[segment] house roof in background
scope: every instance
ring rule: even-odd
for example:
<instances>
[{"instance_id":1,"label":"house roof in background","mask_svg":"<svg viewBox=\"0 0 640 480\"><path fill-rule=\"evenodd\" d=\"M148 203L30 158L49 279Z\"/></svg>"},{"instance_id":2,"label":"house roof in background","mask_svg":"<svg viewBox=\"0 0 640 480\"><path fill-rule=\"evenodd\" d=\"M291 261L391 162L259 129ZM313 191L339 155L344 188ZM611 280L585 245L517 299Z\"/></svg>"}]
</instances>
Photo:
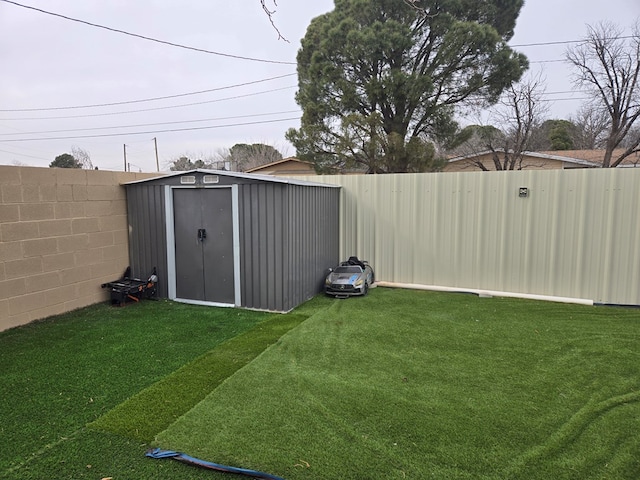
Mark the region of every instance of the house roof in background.
<instances>
[{"instance_id":1,"label":"house roof in background","mask_svg":"<svg viewBox=\"0 0 640 480\"><path fill-rule=\"evenodd\" d=\"M313 170L313 163L311 162L301 160L294 157L289 157L280 160L261 165L245 170L245 173L250 173L254 171L258 171L280 165L288 163L292 163L301 164L309 167Z\"/></svg>"},{"instance_id":2,"label":"house roof in background","mask_svg":"<svg viewBox=\"0 0 640 480\"><path fill-rule=\"evenodd\" d=\"M527 151L522 154L528 157L548 160L552 160L579 165L586 167L595 167L599 166L601 162L592 161L574 156L565 155L567 151L557 151L537 152ZM478 152L468 155L452 158L447 161L450 163L468 160L473 158L492 154L493 152L489 150ZM496 152L504 153L503 149ZM561 152L562 155L558 154Z\"/></svg>"},{"instance_id":3,"label":"house roof in background","mask_svg":"<svg viewBox=\"0 0 640 480\"><path fill-rule=\"evenodd\" d=\"M599 166L602 162L605 153L605 149L594 149L590 150L574 150L548 151L539 152L537 153L561 155L572 158L594 163ZM636 152L623 160L622 165L629 165L640 164L640 152ZM613 151L612 159L616 159L627 150L623 148L618 148Z\"/></svg>"}]
</instances>

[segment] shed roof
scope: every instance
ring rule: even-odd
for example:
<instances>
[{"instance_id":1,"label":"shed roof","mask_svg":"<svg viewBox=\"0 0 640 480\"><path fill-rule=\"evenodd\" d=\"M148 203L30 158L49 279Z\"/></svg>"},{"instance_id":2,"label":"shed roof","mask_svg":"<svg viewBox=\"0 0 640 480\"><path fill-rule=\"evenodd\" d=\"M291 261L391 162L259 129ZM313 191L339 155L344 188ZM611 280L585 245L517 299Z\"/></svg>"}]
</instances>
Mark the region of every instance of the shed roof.
<instances>
[{"instance_id":1,"label":"shed roof","mask_svg":"<svg viewBox=\"0 0 640 480\"><path fill-rule=\"evenodd\" d=\"M163 175L125 183L123 185L129 185L152 182L162 179L189 174L198 173L210 174L243 179L257 180L272 183L290 184L292 185L318 187L333 188L341 188L341 185L328 184L316 182L303 181L292 178L278 177L270 175L266 175L227 171L221 170L195 169L194 170L173 172Z\"/></svg>"}]
</instances>

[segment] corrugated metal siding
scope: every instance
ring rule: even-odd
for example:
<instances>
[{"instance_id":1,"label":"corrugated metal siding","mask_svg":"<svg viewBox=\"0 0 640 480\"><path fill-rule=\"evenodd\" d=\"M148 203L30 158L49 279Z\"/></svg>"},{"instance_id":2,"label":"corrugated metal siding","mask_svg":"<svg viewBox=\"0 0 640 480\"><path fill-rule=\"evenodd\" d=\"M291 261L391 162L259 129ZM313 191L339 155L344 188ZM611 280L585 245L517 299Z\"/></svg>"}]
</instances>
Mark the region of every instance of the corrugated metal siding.
<instances>
[{"instance_id":1,"label":"corrugated metal siding","mask_svg":"<svg viewBox=\"0 0 640 480\"><path fill-rule=\"evenodd\" d=\"M295 306L322 291L324 279L330 268L335 266L339 260L339 209L340 195L339 190L335 189L292 186L288 189L289 199L288 217L290 221L288 230L290 242L287 280L289 285L287 291L291 293L291 307Z\"/></svg>"},{"instance_id":2,"label":"corrugated metal siding","mask_svg":"<svg viewBox=\"0 0 640 480\"><path fill-rule=\"evenodd\" d=\"M338 261L339 245L338 237L339 191L334 189L278 184L258 183L240 185L240 224L242 305L246 307L282 311L289 310L321 291L324 272Z\"/></svg>"},{"instance_id":3,"label":"corrugated metal siding","mask_svg":"<svg viewBox=\"0 0 640 480\"><path fill-rule=\"evenodd\" d=\"M147 278L156 266L159 279L158 288L158 295L165 298L168 294L167 285L166 241L164 197L162 185L154 184L140 184L126 187L129 231L129 257L133 276L140 278Z\"/></svg>"},{"instance_id":4,"label":"corrugated metal siding","mask_svg":"<svg viewBox=\"0 0 640 480\"><path fill-rule=\"evenodd\" d=\"M640 305L640 169L582 169L572 170L381 175L377 176L345 176L305 177L310 180L342 185L340 258L354 255L369 260L375 269L377 279L392 282L464 288L587 299L600 303ZM523 199L518 196L520 186L529 188L529 196Z\"/></svg>"},{"instance_id":5,"label":"corrugated metal siding","mask_svg":"<svg viewBox=\"0 0 640 480\"><path fill-rule=\"evenodd\" d=\"M285 309L283 267L287 245L283 235L286 220L284 216L286 197L285 190L282 185L260 183L241 185L239 193L241 205L240 216L241 273L242 304L247 307L281 311Z\"/></svg>"}]
</instances>

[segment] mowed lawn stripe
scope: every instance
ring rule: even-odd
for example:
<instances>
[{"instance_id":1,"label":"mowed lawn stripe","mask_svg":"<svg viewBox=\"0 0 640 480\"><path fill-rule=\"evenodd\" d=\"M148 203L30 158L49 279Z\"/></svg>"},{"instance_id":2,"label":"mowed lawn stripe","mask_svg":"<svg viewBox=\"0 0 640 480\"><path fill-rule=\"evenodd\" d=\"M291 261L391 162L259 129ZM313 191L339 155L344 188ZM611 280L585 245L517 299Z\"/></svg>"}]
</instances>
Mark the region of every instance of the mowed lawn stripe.
<instances>
[{"instance_id":1,"label":"mowed lawn stripe","mask_svg":"<svg viewBox=\"0 0 640 480\"><path fill-rule=\"evenodd\" d=\"M220 345L130 398L89 425L89 427L107 432L120 434L130 438L148 442L152 441L156 435L204 398L221 383L260 354L283 335L306 319L305 315L286 314L276 314L267 320L260 323L251 329Z\"/></svg>"}]
</instances>

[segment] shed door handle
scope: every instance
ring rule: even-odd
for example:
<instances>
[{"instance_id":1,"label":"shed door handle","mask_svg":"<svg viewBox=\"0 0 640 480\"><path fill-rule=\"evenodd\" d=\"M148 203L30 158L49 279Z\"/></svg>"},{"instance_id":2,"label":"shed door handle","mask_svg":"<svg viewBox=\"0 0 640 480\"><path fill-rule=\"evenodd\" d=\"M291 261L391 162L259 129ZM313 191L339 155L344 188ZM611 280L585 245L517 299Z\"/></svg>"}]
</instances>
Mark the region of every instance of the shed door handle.
<instances>
[{"instance_id":1,"label":"shed door handle","mask_svg":"<svg viewBox=\"0 0 640 480\"><path fill-rule=\"evenodd\" d=\"M202 242L206 239L207 236L206 229L198 229L198 234L197 232L198 240Z\"/></svg>"}]
</instances>

